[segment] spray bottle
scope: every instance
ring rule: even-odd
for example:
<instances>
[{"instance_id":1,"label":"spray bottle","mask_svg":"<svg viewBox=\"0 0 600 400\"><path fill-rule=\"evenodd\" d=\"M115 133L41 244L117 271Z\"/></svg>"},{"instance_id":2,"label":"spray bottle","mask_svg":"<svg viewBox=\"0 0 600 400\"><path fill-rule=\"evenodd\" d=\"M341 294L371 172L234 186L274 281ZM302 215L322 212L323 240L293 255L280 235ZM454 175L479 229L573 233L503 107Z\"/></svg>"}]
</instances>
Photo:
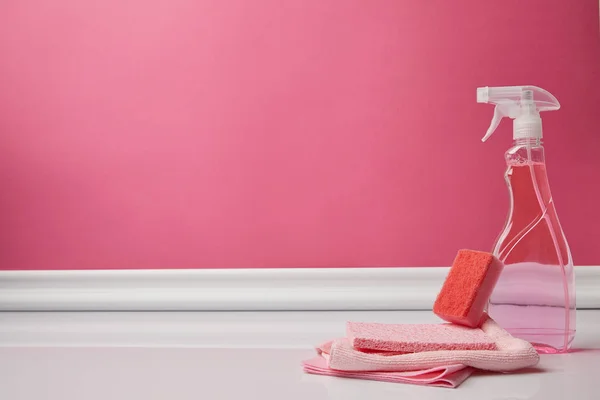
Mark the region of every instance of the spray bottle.
<instances>
[{"instance_id":1,"label":"spray bottle","mask_svg":"<svg viewBox=\"0 0 600 400\"><path fill-rule=\"evenodd\" d=\"M513 145L504 153L507 166L505 177L510 197L510 208L505 225L494 245L493 253L506 265L488 304L488 314L513 335L533 343L540 353L560 353L568 350L575 336L575 291L573 265L570 250L559 222L549 187L542 138L542 123L539 112L558 110L560 105L556 98L546 90L533 86L513 86L509 87L483 87L477 89L477 103L490 103L495 105L494 115L490 126L482 140L486 141L493 133L504 116L513 119Z\"/></svg>"}]
</instances>

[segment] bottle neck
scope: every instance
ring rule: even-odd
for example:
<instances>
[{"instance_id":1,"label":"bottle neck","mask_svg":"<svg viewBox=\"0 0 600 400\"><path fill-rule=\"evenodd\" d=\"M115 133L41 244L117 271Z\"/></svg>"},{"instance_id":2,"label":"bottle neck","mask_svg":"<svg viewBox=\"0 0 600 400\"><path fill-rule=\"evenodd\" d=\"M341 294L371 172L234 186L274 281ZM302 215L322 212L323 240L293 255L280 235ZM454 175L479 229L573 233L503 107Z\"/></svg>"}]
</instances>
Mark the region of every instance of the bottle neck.
<instances>
[{"instance_id":1,"label":"bottle neck","mask_svg":"<svg viewBox=\"0 0 600 400\"><path fill-rule=\"evenodd\" d=\"M518 138L514 140L514 146L537 147L542 147L543 142L541 138Z\"/></svg>"},{"instance_id":2,"label":"bottle neck","mask_svg":"<svg viewBox=\"0 0 600 400\"><path fill-rule=\"evenodd\" d=\"M521 165L524 163L530 162L538 164L544 164L545 162L544 149L541 138L519 138L514 140L514 144L505 154L507 163L510 165L514 164Z\"/></svg>"}]
</instances>

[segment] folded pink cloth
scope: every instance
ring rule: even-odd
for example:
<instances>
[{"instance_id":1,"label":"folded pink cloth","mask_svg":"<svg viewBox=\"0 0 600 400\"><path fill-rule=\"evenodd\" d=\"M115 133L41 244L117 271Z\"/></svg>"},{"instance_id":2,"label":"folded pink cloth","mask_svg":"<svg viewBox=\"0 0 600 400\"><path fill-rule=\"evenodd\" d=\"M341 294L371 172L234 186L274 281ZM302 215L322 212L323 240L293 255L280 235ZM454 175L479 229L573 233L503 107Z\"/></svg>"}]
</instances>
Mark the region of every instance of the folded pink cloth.
<instances>
[{"instance_id":1,"label":"folded pink cloth","mask_svg":"<svg viewBox=\"0 0 600 400\"><path fill-rule=\"evenodd\" d=\"M474 368L493 371L508 372L536 365L539 361L539 355L530 343L513 337L499 326L495 321L487 316L480 329L495 343L496 350L441 350L412 353L375 351L362 351L353 347L351 339L345 338L327 342L317 348L318 357L303 362L304 371L308 373L353 378L449 387L457 387L471 374Z\"/></svg>"},{"instance_id":2,"label":"folded pink cloth","mask_svg":"<svg viewBox=\"0 0 600 400\"><path fill-rule=\"evenodd\" d=\"M462 364L479 369L486 370L504 372L512 371L536 365L539 360L539 355L529 342L513 337L503 329L492 319L488 317L480 327L496 344L496 350L444 350L402 354L368 353L354 349L347 338L339 339L327 343L317 349L318 354L327 360L329 368L342 371L385 371L400 372L421 370L458 364Z\"/></svg>"},{"instance_id":3,"label":"folded pink cloth","mask_svg":"<svg viewBox=\"0 0 600 400\"><path fill-rule=\"evenodd\" d=\"M394 372L357 372L341 371L330 369L325 358L319 356L303 362L304 371L308 373L321 375L370 380L398 383L404 383L442 387L451 388L456 388L472 374L473 368L458 364L432 368L418 371Z\"/></svg>"}]
</instances>

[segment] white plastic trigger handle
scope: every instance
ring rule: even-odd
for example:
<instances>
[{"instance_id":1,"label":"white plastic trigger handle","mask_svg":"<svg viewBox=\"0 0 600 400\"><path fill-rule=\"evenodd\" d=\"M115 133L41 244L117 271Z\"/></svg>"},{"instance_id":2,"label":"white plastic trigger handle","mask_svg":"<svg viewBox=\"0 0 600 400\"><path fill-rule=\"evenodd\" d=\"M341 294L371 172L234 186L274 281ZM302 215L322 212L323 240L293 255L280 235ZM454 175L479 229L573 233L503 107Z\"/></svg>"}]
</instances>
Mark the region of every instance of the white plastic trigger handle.
<instances>
[{"instance_id":1,"label":"white plastic trigger handle","mask_svg":"<svg viewBox=\"0 0 600 400\"><path fill-rule=\"evenodd\" d=\"M497 104L494 110L494 114L490 126L481 141L484 142L491 137L491 136L499 125L503 117L509 116L510 108L510 104Z\"/></svg>"}]
</instances>

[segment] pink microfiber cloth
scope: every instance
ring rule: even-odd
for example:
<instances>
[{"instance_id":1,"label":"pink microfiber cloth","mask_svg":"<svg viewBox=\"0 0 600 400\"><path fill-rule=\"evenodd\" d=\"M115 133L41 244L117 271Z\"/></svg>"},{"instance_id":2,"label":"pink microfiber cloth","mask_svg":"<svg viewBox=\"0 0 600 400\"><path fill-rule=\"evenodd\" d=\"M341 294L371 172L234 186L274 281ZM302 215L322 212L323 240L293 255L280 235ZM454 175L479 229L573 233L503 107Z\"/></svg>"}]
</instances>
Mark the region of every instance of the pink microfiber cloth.
<instances>
[{"instance_id":1,"label":"pink microfiber cloth","mask_svg":"<svg viewBox=\"0 0 600 400\"><path fill-rule=\"evenodd\" d=\"M341 371L330 369L325 358L319 356L303 362L304 370L309 373L321 375L370 380L398 383L404 383L453 388L457 387L472 374L473 368L458 364L442 367L438 367L417 371L395 372L357 372Z\"/></svg>"},{"instance_id":2,"label":"pink microfiber cloth","mask_svg":"<svg viewBox=\"0 0 600 400\"><path fill-rule=\"evenodd\" d=\"M479 328L472 329L464 326L449 324L391 324L348 322L346 330L348 338L355 349L404 353L440 350L496 350L496 343Z\"/></svg>"},{"instance_id":3,"label":"pink microfiber cloth","mask_svg":"<svg viewBox=\"0 0 600 400\"><path fill-rule=\"evenodd\" d=\"M411 383L432 384L442 378L450 379L456 371L448 369L452 366L460 365L485 370L507 372L529 367L536 365L540 357L531 344L523 340L514 338L490 318L486 317L481 327L482 331L496 344L496 350L442 350L400 354L396 352L366 352L354 348L350 339L344 338L328 342L317 348L318 357L325 361L327 369L324 368L324 363L315 359L304 362L304 370L309 373L382 380L382 373L404 373L412 371L414 375L407 376L403 374L389 378L390 381ZM456 380L454 385L446 383L446 387L455 387L471 373L467 371L463 371L465 375L462 380ZM441 372L436 381L430 381L432 372Z\"/></svg>"}]
</instances>

